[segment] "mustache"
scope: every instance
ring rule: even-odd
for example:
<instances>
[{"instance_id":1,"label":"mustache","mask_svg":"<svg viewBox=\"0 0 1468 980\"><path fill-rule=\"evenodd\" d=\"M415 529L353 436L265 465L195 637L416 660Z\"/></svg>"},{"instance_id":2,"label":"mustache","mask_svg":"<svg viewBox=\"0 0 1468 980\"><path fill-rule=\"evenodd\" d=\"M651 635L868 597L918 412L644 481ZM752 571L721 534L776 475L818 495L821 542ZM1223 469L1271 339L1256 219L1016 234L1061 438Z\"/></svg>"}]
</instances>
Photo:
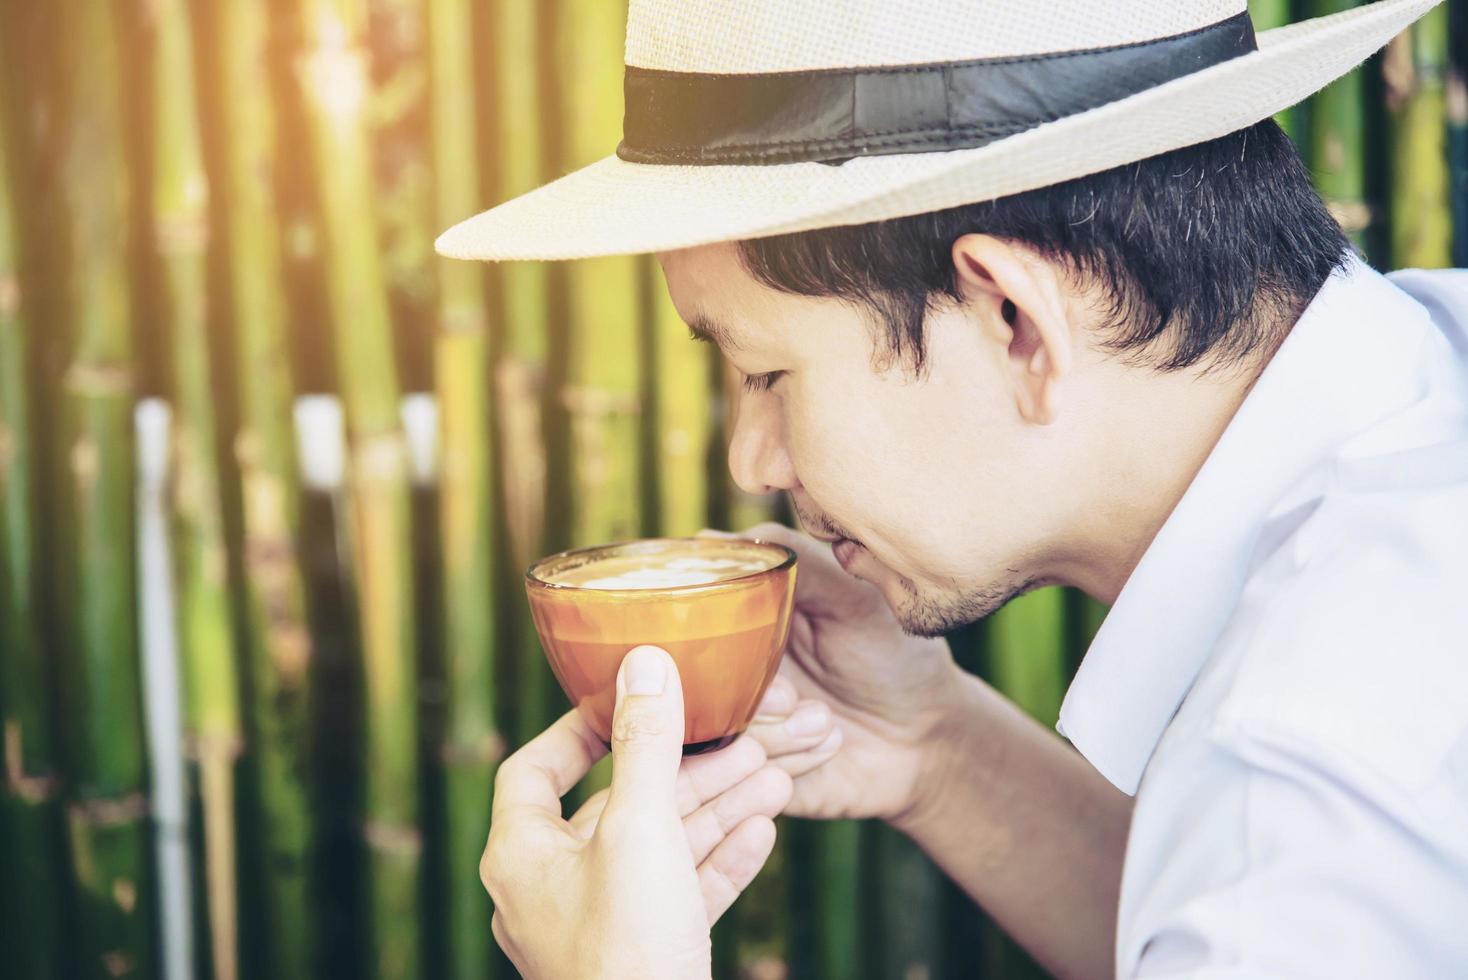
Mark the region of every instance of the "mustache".
<instances>
[{"instance_id":1,"label":"mustache","mask_svg":"<svg viewBox=\"0 0 1468 980\"><path fill-rule=\"evenodd\" d=\"M792 508L795 512L801 526L810 532L818 533L826 536L843 538L862 543L843 527L826 516L803 508L792 494L790 501Z\"/></svg>"}]
</instances>

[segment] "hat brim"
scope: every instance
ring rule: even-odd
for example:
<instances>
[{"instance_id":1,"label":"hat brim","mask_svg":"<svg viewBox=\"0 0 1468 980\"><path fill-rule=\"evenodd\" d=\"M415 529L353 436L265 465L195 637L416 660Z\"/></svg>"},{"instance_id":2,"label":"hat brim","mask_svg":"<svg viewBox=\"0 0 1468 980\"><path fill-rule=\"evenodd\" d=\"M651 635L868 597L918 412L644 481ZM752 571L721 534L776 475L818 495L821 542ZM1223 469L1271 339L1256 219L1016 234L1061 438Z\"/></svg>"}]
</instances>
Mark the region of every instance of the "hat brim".
<instances>
[{"instance_id":1,"label":"hat brim","mask_svg":"<svg viewBox=\"0 0 1468 980\"><path fill-rule=\"evenodd\" d=\"M837 167L813 162L766 166L684 166L628 163L613 155L453 226L438 238L435 250L450 258L489 260L553 260L654 252L902 217L1007 196L1070 180L1220 137L1249 126L1299 102L1353 69L1441 0L1382 0L1369 5L1258 34L1259 50L1126 98L975 149L855 158Z\"/></svg>"}]
</instances>

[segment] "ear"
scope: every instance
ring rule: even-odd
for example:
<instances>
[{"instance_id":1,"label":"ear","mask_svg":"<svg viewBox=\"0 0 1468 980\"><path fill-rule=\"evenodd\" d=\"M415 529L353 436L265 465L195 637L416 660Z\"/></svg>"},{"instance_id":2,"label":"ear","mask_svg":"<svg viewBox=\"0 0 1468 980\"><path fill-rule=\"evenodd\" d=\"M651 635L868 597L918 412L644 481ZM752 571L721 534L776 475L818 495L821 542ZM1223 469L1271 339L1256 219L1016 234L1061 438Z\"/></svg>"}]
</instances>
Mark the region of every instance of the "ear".
<instances>
[{"instance_id":1,"label":"ear","mask_svg":"<svg viewBox=\"0 0 1468 980\"><path fill-rule=\"evenodd\" d=\"M1011 381L1017 408L1023 417L1034 424L1050 425L1058 418L1061 384L1068 377L1073 361L1073 336L1064 300L1062 272L1031 251L1006 240L983 234L968 234L954 242L952 253L960 295L989 342L993 343Z\"/></svg>"}]
</instances>

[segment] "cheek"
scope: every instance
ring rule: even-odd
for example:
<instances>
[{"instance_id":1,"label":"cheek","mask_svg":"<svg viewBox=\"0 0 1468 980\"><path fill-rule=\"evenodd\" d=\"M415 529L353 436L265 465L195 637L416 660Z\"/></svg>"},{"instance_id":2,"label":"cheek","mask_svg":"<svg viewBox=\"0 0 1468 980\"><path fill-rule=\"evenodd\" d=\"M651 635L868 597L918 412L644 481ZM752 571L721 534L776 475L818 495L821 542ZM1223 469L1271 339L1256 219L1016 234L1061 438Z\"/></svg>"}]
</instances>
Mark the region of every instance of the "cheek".
<instances>
[{"instance_id":1,"label":"cheek","mask_svg":"<svg viewBox=\"0 0 1468 980\"><path fill-rule=\"evenodd\" d=\"M950 390L880 378L867 371L864 378L804 389L786 402L787 447L803 486L817 506L897 563L907 555L934 555L935 550L954 547L954 528L970 523L972 500L965 487L976 465L971 406L958 402Z\"/></svg>"}]
</instances>

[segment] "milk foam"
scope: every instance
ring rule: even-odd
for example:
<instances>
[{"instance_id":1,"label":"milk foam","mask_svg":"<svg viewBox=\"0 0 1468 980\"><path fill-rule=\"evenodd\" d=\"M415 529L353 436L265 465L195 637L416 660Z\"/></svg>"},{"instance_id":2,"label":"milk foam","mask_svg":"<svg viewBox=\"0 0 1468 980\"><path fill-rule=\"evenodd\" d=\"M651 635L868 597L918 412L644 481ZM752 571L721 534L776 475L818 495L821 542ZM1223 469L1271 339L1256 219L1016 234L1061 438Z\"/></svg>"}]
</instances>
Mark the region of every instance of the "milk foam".
<instances>
[{"instance_id":1,"label":"milk foam","mask_svg":"<svg viewBox=\"0 0 1468 980\"><path fill-rule=\"evenodd\" d=\"M567 582L582 588L608 590L672 588L711 584L726 579L762 571L771 567L772 562L746 558L712 558L686 556L669 559L656 565L630 568L616 573L576 582ZM605 566L621 563L613 560L601 564ZM648 559L635 559L643 563Z\"/></svg>"}]
</instances>

